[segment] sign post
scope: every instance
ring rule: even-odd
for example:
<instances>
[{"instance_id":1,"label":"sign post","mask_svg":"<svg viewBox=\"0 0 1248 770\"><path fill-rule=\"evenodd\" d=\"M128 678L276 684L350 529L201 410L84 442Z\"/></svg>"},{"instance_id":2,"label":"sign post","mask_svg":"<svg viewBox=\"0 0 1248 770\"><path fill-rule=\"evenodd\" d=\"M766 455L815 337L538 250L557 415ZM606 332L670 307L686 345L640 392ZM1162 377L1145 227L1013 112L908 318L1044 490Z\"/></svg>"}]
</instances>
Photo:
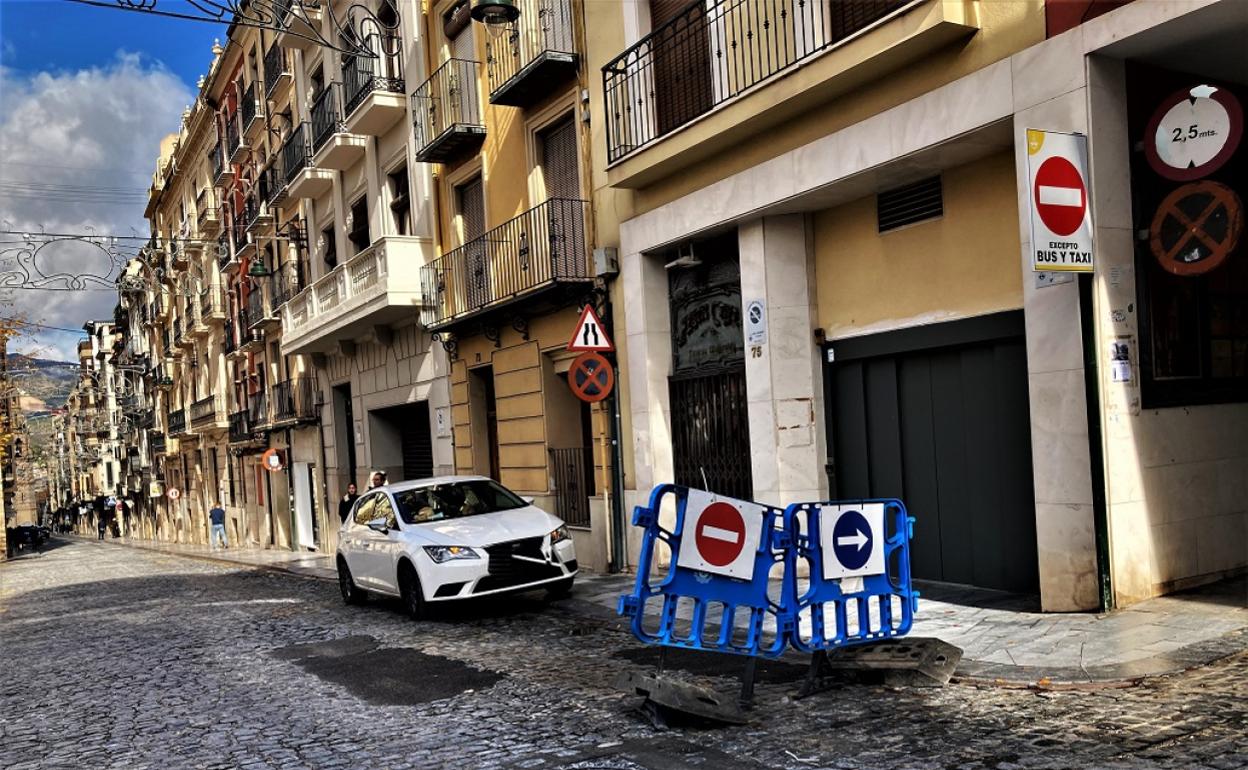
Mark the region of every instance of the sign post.
<instances>
[{"instance_id":1,"label":"sign post","mask_svg":"<svg viewBox=\"0 0 1248 770\"><path fill-rule=\"evenodd\" d=\"M1093 272L1093 232L1088 190L1089 170L1085 135L1052 132L1027 129L1029 212L1033 270L1040 271Z\"/></svg>"}]
</instances>

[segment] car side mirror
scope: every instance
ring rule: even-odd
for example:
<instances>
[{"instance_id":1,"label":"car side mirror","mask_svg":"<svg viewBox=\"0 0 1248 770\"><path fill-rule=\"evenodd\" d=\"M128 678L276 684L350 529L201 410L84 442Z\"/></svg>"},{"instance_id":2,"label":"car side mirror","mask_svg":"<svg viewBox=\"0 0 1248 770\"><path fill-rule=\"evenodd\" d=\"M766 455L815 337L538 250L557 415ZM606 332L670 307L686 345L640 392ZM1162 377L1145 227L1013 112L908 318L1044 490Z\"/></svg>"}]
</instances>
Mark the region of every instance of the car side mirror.
<instances>
[{"instance_id":1,"label":"car side mirror","mask_svg":"<svg viewBox=\"0 0 1248 770\"><path fill-rule=\"evenodd\" d=\"M385 534L390 530L385 519L372 519L367 524L368 528L379 533Z\"/></svg>"},{"instance_id":2,"label":"car side mirror","mask_svg":"<svg viewBox=\"0 0 1248 770\"><path fill-rule=\"evenodd\" d=\"M535 498L532 496L522 496L521 499L528 505L533 505L535 502Z\"/></svg>"}]
</instances>

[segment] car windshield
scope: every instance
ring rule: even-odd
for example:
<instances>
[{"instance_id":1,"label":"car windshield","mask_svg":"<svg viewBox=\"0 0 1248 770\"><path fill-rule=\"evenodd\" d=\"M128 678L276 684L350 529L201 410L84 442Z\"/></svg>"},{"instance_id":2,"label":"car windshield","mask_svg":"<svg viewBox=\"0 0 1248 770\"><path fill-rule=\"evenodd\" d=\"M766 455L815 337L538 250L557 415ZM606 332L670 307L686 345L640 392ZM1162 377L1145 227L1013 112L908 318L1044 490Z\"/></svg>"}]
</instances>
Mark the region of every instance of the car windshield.
<instances>
[{"instance_id":1,"label":"car windshield","mask_svg":"<svg viewBox=\"0 0 1248 770\"><path fill-rule=\"evenodd\" d=\"M414 524L516 509L528 505L523 500L494 481L486 480L473 480L441 484L396 492L394 497L404 523Z\"/></svg>"}]
</instances>

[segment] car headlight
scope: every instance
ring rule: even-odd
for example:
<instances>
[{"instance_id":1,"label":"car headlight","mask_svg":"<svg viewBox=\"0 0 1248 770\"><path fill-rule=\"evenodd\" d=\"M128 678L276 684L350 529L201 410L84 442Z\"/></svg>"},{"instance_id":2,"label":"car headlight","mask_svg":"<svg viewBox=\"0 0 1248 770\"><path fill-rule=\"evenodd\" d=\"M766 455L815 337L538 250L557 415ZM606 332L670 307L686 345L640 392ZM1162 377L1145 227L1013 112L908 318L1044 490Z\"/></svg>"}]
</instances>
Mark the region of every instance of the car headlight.
<instances>
[{"instance_id":1,"label":"car headlight","mask_svg":"<svg viewBox=\"0 0 1248 770\"><path fill-rule=\"evenodd\" d=\"M423 546L426 553L435 563L443 563L451 560L466 559L480 559L479 555L469 547L461 546Z\"/></svg>"},{"instance_id":2,"label":"car headlight","mask_svg":"<svg viewBox=\"0 0 1248 770\"><path fill-rule=\"evenodd\" d=\"M551 545L553 545L557 543L570 538L570 534L565 524L561 526L549 533Z\"/></svg>"}]
</instances>

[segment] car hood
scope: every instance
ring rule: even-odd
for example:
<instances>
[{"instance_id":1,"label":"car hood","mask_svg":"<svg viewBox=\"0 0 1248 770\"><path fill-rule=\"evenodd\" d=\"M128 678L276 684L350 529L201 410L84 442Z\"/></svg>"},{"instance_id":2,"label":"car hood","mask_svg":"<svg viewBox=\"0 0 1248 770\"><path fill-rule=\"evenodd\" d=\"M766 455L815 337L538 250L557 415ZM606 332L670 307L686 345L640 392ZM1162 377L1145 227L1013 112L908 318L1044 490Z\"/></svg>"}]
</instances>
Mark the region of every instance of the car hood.
<instances>
[{"instance_id":1,"label":"car hood","mask_svg":"<svg viewBox=\"0 0 1248 770\"><path fill-rule=\"evenodd\" d=\"M410 532L414 538L431 545L457 545L482 547L502 542L545 535L563 524L559 518L531 505L519 509L411 525L404 525L406 532Z\"/></svg>"}]
</instances>

